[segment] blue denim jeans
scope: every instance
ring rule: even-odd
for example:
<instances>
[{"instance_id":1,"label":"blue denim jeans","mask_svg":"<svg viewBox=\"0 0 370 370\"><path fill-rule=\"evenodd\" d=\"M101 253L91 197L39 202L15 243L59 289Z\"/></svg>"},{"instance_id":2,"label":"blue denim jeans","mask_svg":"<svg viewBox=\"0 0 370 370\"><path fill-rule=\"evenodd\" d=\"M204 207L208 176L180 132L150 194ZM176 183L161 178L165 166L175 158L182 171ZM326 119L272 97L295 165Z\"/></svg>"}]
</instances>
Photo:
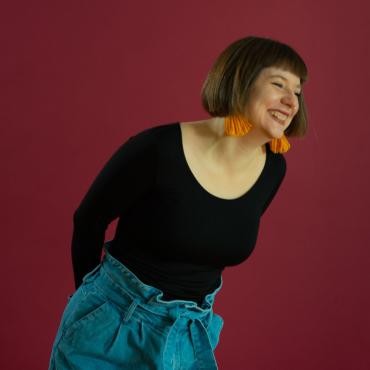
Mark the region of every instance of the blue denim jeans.
<instances>
[{"instance_id":1,"label":"blue denim jeans","mask_svg":"<svg viewBox=\"0 0 370 370\"><path fill-rule=\"evenodd\" d=\"M201 305L189 300L162 300L163 292L159 289L145 284L132 272L109 253L109 240L104 246L105 254L101 263L84 277L82 284L68 299L53 346L48 370L116 370L120 369L151 370L163 370L218 369L214 351L218 343L223 324L223 318L212 310L215 296L222 286L222 276L219 285L212 293L206 295Z\"/></svg>"}]
</instances>

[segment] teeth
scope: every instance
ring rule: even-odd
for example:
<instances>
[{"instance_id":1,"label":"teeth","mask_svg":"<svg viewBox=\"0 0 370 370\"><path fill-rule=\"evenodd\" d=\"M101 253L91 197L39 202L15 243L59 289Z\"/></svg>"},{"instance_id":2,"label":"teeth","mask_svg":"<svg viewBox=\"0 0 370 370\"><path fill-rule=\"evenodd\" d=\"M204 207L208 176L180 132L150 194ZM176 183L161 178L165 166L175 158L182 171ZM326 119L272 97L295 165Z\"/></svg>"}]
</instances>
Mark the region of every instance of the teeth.
<instances>
[{"instance_id":1,"label":"teeth","mask_svg":"<svg viewBox=\"0 0 370 370\"><path fill-rule=\"evenodd\" d=\"M272 111L270 112L271 114L272 115L278 119L282 121L284 121L287 117L286 115L281 113L277 111Z\"/></svg>"}]
</instances>

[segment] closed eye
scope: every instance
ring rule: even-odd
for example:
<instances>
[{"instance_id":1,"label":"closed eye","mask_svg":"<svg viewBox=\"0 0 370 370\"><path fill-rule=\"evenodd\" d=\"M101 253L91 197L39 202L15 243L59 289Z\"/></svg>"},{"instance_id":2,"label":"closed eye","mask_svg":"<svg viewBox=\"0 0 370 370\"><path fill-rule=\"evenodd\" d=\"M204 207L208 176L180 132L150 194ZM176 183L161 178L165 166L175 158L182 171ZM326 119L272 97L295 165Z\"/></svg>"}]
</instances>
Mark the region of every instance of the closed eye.
<instances>
[{"instance_id":1,"label":"closed eye","mask_svg":"<svg viewBox=\"0 0 370 370\"><path fill-rule=\"evenodd\" d=\"M283 87L283 85L279 83L271 83L273 84L280 87Z\"/></svg>"},{"instance_id":2,"label":"closed eye","mask_svg":"<svg viewBox=\"0 0 370 370\"><path fill-rule=\"evenodd\" d=\"M272 82L272 84L277 86L281 88L283 87L283 85L279 83L274 82L273 84ZM301 93L296 93L294 94L298 97L300 97Z\"/></svg>"}]
</instances>

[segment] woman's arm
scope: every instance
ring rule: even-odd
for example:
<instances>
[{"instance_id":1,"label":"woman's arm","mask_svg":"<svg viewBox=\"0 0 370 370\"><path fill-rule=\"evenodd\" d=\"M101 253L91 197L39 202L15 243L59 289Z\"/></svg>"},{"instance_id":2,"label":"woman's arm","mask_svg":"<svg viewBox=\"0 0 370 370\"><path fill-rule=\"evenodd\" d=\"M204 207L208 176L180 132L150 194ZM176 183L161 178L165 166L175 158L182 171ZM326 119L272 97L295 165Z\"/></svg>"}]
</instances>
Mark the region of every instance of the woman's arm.
<instances>
[{"instance_id":1,"label":"woman's arm","mask_svg":"<svg viewBox=\"0 0 370 370\"><path fill-rule=\"evenodd\" d=\"M105 237L105 232L110 223L133 205L136 200L152 188L154 184L156 168L155 129L151 128L131 137L122 145L116 151L104 166L93 182L73 215L73 231L71 252L75 284L76 290L82 282L83 277L100 263L102 249Z\"/></svg>"}]
</instances>

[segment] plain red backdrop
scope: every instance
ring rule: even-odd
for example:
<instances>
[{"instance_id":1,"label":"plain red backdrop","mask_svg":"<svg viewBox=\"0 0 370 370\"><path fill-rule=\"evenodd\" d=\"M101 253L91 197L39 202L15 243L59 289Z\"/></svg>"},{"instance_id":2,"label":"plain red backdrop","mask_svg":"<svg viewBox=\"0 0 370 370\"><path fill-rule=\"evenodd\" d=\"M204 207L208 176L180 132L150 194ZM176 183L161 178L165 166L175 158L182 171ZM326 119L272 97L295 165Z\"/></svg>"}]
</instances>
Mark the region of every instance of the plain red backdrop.
<instances>
[{"instance_id":1,"label":"plain red backdrop","mask_svg":"<svg viewBox=\"0 0 370 370\"><path fill-rule=\"evenodd\" d=\"M175 121L188 121L208 118L200 104L201 86L214 60L228 44L239 38L252 35L276 38L293 46L304 58L309 69L309 80L304 90L309 114L309 131L305 139L291 139L292 148L287 154L287 175L279 193L262 220L256 249L246 262L224 271L224 285L213 308L224 317L225 324L216 354L221 370L370 370L370 292L369 177L370 159L367 147L370 135L369 114L370 63L369 40L370 9L367 1L338 2L334 1L249 1L242 0L214 1L74 1L56 2L42 1L15 1L3 3L0 10L1 136L1 221L3 250L1 258L1 370L46 369L53 340L68 296L74 288L70 252L73 213L89 186L108 158L128 136L148 127ZM113 238L116 221L107 230L106 239Z\"/></svg>"}]
</instances>

